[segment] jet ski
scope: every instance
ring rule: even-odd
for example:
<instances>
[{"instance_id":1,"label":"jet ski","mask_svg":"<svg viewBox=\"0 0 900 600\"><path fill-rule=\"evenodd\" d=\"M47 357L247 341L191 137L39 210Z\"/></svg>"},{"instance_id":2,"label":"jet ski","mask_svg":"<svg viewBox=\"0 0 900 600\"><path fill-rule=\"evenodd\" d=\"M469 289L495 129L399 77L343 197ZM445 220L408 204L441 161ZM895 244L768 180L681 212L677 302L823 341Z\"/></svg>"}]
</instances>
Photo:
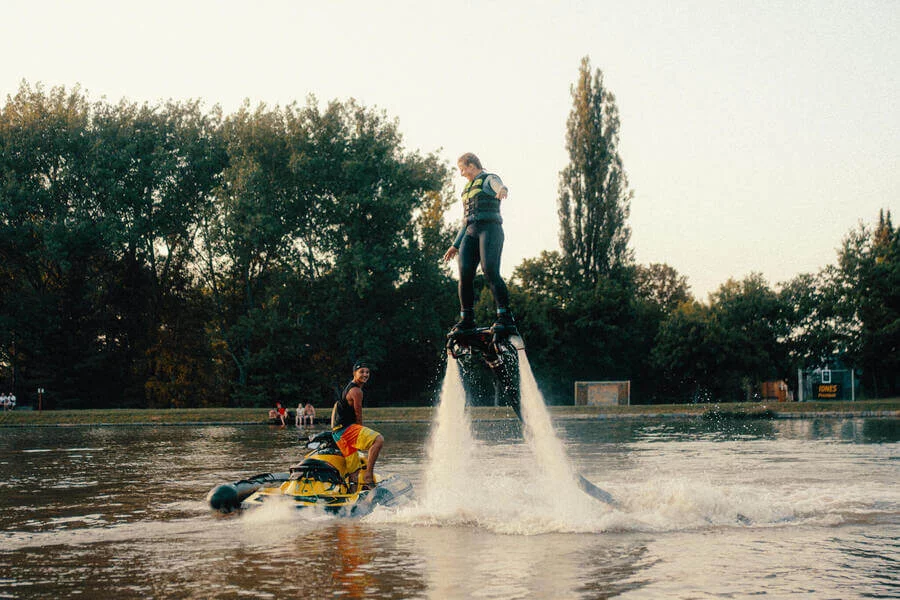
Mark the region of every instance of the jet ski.
<instances>
[{"instance_id":1,"label":"jet ski","mask_svg":"<svg viewBox=\"0 0 900 600\"><path fill-rule=\"evenodd\" d=\"M408 480L396 475L376 479L376 485L369 490L361 482L356 483L351 480L344 458L334 441L330 431L324 431L309 439L305 446L311 451L298 463L290 467L288 472L261 474L242 480L217 486L209 492L206 499L212 509L224 513L252 509L273 501L289 501L298 509L318 508L341 517L359 518L368 514L377 506L397 506L412 498L412 486Z\"/></svg>"}]
</instances>

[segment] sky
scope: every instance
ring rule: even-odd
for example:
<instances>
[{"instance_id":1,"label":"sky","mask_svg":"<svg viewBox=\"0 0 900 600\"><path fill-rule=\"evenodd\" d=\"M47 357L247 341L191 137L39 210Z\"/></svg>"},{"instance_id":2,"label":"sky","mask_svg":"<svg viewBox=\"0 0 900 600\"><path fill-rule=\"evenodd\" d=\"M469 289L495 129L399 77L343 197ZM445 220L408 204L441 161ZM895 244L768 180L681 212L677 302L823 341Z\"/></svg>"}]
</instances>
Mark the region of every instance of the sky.
<instances>
[{"instance_id":1,"label":"sky","mask_svg":"<svg viewBox=\"0 0 900 600\"><path fill-rule=\"evenodd\" d=\"M568 163L564 131L572 102L570 90L584 55L601 71L620 111L620 151L631 189L631 246L639 264L666 263L687 277L694 296L703 301L725 281L760 272L772 286L836 262L841 240L861 223L875 224L880 208L889 209L900 225L900 2L895 0L635 1L454 1L167 1L144 2L6 0L0 22L0 102L16 92L21 82L71 88L78 83L92 100L151 102L196 99L231 113L244 102L283 105L314 95L320 103L351 98L397 119L406 150L437 154L451 166L463 152L472 152L511 189L502 209L506 236L502 272L506 277L525 259L559 248L557 206L559 173ZM459 221L462 209L457 202L448 217ZM454 174L457 192L466 181Z\"/></svg>"}]
</instances>

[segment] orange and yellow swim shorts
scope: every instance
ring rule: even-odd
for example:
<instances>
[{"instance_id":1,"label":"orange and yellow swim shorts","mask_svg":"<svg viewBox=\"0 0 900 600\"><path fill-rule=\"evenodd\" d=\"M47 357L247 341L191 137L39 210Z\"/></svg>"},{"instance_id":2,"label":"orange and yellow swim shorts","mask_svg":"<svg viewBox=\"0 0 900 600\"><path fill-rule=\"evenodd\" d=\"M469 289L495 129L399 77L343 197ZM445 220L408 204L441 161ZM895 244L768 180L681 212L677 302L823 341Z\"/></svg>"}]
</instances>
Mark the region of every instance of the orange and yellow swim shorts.
<instances>
[{"instance_id":1,"label":"orange and yellow swim shorts","mask_svg":"<svg viewBox=\"0 0 900 600\"><path fill-rule=\"evenodd\" d=\"M333 432L333 436L338 447L347 461L347 470L351 473L362 468L362 461L358 451L364 451L369 449L380 434L372 429L356 424L351 425Z\"/></svg>"}]
</instances>

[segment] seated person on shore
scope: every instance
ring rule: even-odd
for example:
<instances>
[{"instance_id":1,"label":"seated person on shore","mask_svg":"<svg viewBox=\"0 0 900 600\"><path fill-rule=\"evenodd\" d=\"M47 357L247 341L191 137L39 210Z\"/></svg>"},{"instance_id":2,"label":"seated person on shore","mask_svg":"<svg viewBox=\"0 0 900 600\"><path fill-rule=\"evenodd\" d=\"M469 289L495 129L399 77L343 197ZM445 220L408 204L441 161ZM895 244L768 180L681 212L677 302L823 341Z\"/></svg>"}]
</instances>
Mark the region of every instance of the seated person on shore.
<instances>
[{"instance_id":1,"label":"seated person on shore","mask_svg":"<svg viewBox=\"0 0 900 600\"><path fill-rule=\"evenodd\" d=\"M270 420L280 421L282 427L286 426L287 412L286 410L280 402L276 402L276 406L275 409L269 411L269 416Z\"/></svg>"},{"instance_id":2,"label":"seated person on shore","mask_svg":"<svg viewBox=\"0 0 900 600\"><path fill-rule=\"evenodd\" d=\"M310 427L314 425L315 416L316 412L312 404L308 400L302 410L301 424L305 423ZM298 416L301 414L300 407L298 407Z\"/></svg>"}]
</instances>

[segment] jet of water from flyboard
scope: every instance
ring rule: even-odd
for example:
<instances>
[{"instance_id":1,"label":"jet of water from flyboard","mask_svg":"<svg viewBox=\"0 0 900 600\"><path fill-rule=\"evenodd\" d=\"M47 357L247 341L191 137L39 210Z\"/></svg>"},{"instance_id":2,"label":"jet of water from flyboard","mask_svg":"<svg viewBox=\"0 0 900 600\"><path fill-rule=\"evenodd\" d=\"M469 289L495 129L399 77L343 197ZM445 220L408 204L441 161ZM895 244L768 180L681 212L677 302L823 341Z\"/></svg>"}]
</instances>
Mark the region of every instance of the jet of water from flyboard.
<instances>
[{"instance_id":1,"label":"jet of water from flyboard","mask_svg":"<svg viewBox=\"0 0 900 600\"><path fill-rule=\"evenodd\" d=\"M460 473L472 473L470 461L474 444L469 417L466 411L466 395L457 360L448 360L428 452L429 460L425 484L425 499L443 498L445 502L452 502L455 496L465 496L466 489L453 490L464 478L459 477ZM552 480L557 489L563 489L573 484L594 498L609 504L615 504L612 496L573 470L567 459L561 441L556 437L549 414L523 349L518 349L518 365L520 405L516 413L523 422L525 438L546 480Z\"/></svg>"},{"instance_id":2,"label":"jet of water from flyboard","mask_svg":"<svg viewBox=\"0 0 900 600\"><path fill-rule=\"evenodd\" d=\"M520 415L524 425L524 433L526 441L532 449L545 476L556 478L555 483L563 489L572 483L589 495L608 504L616 504L610 494L596 486L572 468L567 458L561 441L555 434L549 412L532 371L524 350L519 350Z\"/></svg>"},{"instance_id":3,"label":"jet of water from flyboard","mask_svg":"<svg viewBox=\"0 0 900 600\"><path fill-rule=\"evenodd\" d=\"M428 450L429 465L426 471L424 497L431 503L437 502L450 503L454 501L454 497L465 495L465 489L455 490L454 486L465 485L465 479L459 475L468 471L474 441L472 437L469 417L466 412L466 395L456 360L448 360ZM435 507L450 510L452 505Z\"/></svg>"}]
</instances>

